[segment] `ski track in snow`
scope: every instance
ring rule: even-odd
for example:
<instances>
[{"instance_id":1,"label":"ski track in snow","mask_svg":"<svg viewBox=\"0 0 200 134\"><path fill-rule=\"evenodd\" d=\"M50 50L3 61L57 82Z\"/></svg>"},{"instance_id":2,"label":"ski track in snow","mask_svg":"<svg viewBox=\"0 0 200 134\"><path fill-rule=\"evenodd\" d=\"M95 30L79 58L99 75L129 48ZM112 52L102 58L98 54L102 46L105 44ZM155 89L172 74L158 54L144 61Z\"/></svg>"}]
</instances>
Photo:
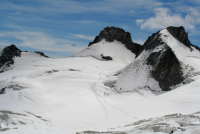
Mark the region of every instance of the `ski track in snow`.
<instances>
[{"instance_id":1,"label":"ski track in snow","mask_svg":"<svg viewBox=\"0 0 200 134\"><path fill-rule=\"evenodd\" d=\"M101 72L98 74L99 78L97 81L92 84L92 89L95 94L96 98L98 99L99 103L101 103L102 106L105 112L106 118L106 122L108 118L106 108L105 109L104 105L99 98L99 96L102 100L103 98L97 93L96 88L96 86L97 82L101 80L101 75L102 71L97 67L96 68Z\"/></svg>"},{"instance_id":2,"label":"ski track in snow","mask_svg":"<svg viewBox=\"0 0 200 134\"><path fill-rule=\"evenodd\" d=\"M134 119L136 118L134 117L133 117L126 113L124 111L113 105L108 103L109 102L106 102L104 98L99 94L98 93L96 90L98 90L96 88L96 84L99 83L97 82L101 80L102 69L101 71L97 66L96 68L100 71L99 75L99 79L95 82L93 83L92 88L95 94L95 95L100 103L101 103L102 106L105 111L106 117L106 122L108 118L108 117L107 113L106 108L102 102L99 98L100 97L106 104L111 106L115 108L124 114Z\"/></svg>"}]
</instances>

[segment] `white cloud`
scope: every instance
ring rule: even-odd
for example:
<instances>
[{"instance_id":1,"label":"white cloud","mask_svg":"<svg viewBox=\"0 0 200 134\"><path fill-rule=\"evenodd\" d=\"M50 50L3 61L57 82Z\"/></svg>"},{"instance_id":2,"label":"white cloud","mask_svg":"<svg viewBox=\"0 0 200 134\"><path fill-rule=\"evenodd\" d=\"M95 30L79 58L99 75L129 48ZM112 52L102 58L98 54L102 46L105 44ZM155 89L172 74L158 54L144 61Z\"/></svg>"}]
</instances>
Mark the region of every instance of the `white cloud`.
<instances>
[{"instance_id":1,"label":"white cloud","mask_svg":"<svg viewBox=\"0 0 200 134\"><path fill-rule=\"evenodd\" d=\"M155 11L155 16L145 20L142 22L140 19L136 20L136 22L138 25L140 21L141 22L140 24L142 29L151 29L149 30L161 29L165 28L169 26L183 26L187 29L192 30L194 29L196 24L200 22L198 18L200 17L200 16L199 12L194 9L191 8L189 13L184 17L183 18L180 14L172 13L170 12L168 8L156 8Z\"/></svg>"},{"instance_id":2,"label":"white cloud","mask_svg":"<svg viewBox=\"0 0 200 134\"><path fill-rule=\"evenodd\" d=\"M91 36L88 36L80 34L75 34L74 36L81 39L90 40L94 40L95 37Z\"/></svg>"}]
</instances>

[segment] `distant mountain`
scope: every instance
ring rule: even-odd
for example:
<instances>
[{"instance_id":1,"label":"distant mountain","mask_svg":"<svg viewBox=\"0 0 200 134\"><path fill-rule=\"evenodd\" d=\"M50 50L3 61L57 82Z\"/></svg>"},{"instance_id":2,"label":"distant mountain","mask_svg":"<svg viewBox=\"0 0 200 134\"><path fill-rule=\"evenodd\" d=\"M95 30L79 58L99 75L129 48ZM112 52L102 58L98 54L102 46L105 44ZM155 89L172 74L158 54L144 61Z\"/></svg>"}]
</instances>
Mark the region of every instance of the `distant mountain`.
<instances>
[{"instance_id":1,"label":"distant mountain","mask_svg":"<svg viewBox=\"0 0 200 134\"><path fill-rule=\"evenodd\" d=\"M125 45L118 41L109 42L104 39L101 40L101 41L90 46L74 55L72 56L75 57L88 57L90 56L96 58L100 60L110 60L123 62L127 63L131 63L135 58L136 54L133 53L125 47ZM108 57L112 59L105 58Z\"/></svg>"},{"instance_id":2,"label":"distant mountain","mask_svg":"<svg viewBox=\"0 0 200 134\"><path fill-rule=\"evenodd\" d=\"M4 48L1 48L0 57L0 72L4 72L2 71L6 70L6 68L10 67L11 64L14 64L14 62L13 58L16 57L20 57L21 55L21 53L22 51L18 49L15 45L11 44L13 45L8 46Z\"/></svg>"},{"instance_id":3,"label":"distant mountain","mask_svg":"<svg viewBox=\"0 0 200 134\"><path fill-rule=\"evenodd\" d=\"M191 44L188 38L188 35L183 27L168 27L168 28L153 34L147 40L141 48L135 60L123 70L116 84L116 89L119 91L132 91L139 88L147 88L151 90L164 91L171 90L171 87L181 83L187 83L192 80L187 79L188 74L187 76L184 72L186 71L185 68L188 68L185 59L188 57L196 57L200 58L200 52L198 47Z\"/></svg>"},{"instance_id":4,"label":"distant mountain","mask_svg":"<svg viewBox=\"0 0 200 134\"><path fill-rule=\"evenodd\" d=\"M5 72L3 71L9 70L10 66L14 64L14 58L16 57L20 57L22 53L23 52L19 49L13 44L9 45L11 46L1 47L0 50L0 73ZM35 53L47 58L50 58L43 53L43 52L35 51Z\"/></svg>"}]
</instances>

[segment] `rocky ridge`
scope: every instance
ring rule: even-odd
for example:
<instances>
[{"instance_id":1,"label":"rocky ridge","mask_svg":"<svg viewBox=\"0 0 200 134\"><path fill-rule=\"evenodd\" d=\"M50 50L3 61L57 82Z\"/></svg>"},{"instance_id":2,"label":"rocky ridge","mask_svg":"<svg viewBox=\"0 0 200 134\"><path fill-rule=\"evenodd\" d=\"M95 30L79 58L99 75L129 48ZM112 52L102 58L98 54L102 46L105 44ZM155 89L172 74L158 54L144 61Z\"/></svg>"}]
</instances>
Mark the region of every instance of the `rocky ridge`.
<instances>
[{"instance_id":1,"label":"rocky ridge","mask_svg":"<svg viewBox=\"0 0 200 134\"><path fill-rule=\"evenodd\" d=\"M143 74L144 75L143 71L150 70L149 72L147 71L144 79L147 79L147 82L144 82L138 86L140 88L148 86L151 90L152 80L150 83L149 79L153 78L157 81L162 91L166 91L171 90L171 87L181 83L187 79L183 76L182 65L182 61L180 61L174 51L176 51L169 46L173 44L167 44L166 40L168 39L166 38L173 38L168 36L171 36L166 34L164 34L160 31L151 35L140 49L136 57L135 61L125 68L124 72L124 74L122 70L122 76L120 76L118 81L117 83L117 87L118 91L122 90L123 92L123 87L121 87L120 80L124 79L124 83L128 84L128 82L125 82L127 78L124 77L132 77L133 81L137 81L138 77L139 77ZM184 28L182 27L169 27L165 29L175 38L176 42L180 42L184 45L185 45L188 50L189 53L193 53L193 51L200 50L198 47L191 44L188 38L188 33L186 33ZM135 73L131 75L133 76L129 76L128 71L130 72L134 72ZM124 86L125 90L127 89L130 84L128 85ZM149 66L147 67L143 67L147 65ZM198 51L199 52L199 56L200 56L200 52ZM137 87L132 86L135 88ZM178 49L180 48L175 48Z\"/></svg>"},{"instance_id":2,"label":"rocky ridge","mask_svg":"<svg viewBox=\"0 0 200 134\"><path fill-rule=\"evenodd\" d=\"M14 64L14 62L13 58L15 57L19 57L21 56L21 52L23 52L14 45L12 43L11 45L4 48L2 52L2 55L0 57L0 73L3 72L5 72L3 71L7 69L5 68L9 68L11 64Z\"/></svg>"},{"instance_id":3,"label":"rocky ridge","mask_svg":"<svg viewBox=\"0 0 200 134\"><path fill-rule=\"evenodd\" d=\"M147 65L151 65L152 66L151 75L153 78L159 82L159 85L163 91L167 91L171 89L169 88L174 85L178 84L184 81L185 79L183 76L182 68L181 65L181 61L178 60L173 50L164 42L163 41L160 36L161 36L160 32L156 32L158 33L154 34L144 43L142 52L143 51L146 50L152 50L161 45L163 46L163 49L162 50L158 52L154 52L150 54L146 61ZM191 44L188 38L188 34L182 26L180 27L175 27L169 26L171 27L166 28L169 33L176 39L179 41L188 48L191 52L194 51L195 47L198 51L199 49L199 48ZM167 38L169 37L167 35L163 35Z\"/></svg>"},{"instance_id":4,"label":"rocky ridge","mask_svg":"<svg viewBox=\"0 0 200 134\"><path fill-rule=\"evenodd\" d=\"M137 55L141 47L141 45L136 43L132 42L131 35L129 32L125 32L123 29L115 27L106 27L105 29L104 27L104 31L103 29L98 36L96 36L93 42L90 42L88 46L90 46L94 44L99 42L104 39L109 42L114 42L112 41L116 40L120 42L125 45L125 47L129 50L130 50L135 54Z\"/></svg>"},{"instance_id":5,"label":"rocky ridge","mask_svg":"<svg viewBox=\"0 0 200 134\"><path fill-rule=\"evenodd\" d=\"M3 71L9 70L10 66L14 64L14 58L16 57L20 57L22 52L21 50L17 48L14 44L11 44L11 45L4 48L1 55L0 56L0 73L5 72ZM35 53L47 58L50 58L43 53L43 52L35 51ZM27 50L26 52L28 52Z\"/></svg>"}]
</instances>

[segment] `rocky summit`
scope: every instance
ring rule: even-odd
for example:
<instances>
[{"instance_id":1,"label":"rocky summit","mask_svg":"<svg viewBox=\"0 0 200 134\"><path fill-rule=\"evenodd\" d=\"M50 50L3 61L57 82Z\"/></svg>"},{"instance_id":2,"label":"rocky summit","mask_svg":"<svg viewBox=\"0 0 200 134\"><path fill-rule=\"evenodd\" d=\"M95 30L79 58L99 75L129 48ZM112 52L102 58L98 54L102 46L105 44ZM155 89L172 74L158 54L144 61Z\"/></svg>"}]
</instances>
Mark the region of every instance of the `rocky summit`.
<instances>
[{"instance_id":1,"label":"rocky summit","mask_svg":"<svg viewBox=\"0 0 200 134\"><path fill-rule=\"evenodd\" d=\"M159 88L163 91L167 91L172 89L172 87L185 81L188 81L184 75L183 71L185 66L187 66L185 62L185 58L190 56L197 57L200 55L199 48L191 44L188 38L188 34L182 26L180 27L169 27L163 30L153 34L147 40L144 44L140 49L134 61L122 71L122 75L118 78L117 87L119 91L123 91L123 89L126 91L133 90L137 88L147 87L151 89ZM157 85L157 81L159 86L156 87L152 85ZM146 79L146 82L140 81L145 79ZM156 82L153 81L156 80Z\"/></svg>"},{"instance_id":2,"label":"rocky summit","mask_svg":"<svg viewBox=\"0 0 200 134\"><path fill-rule=\"evenodd\" d=\"M158 32L149 37L149 38L144 44L142 48L144 49L142 50L152 50L156 47L160 45L162 45L164 46L162 50L158 52L155 52L151 53L147 59L147 64L152 66L151 75L153 78L159 82L159 87L160 85L161 89L165 91L170 90L170 87L174 85L178 84L184 81L184 79L181 64L179 60L177 58L174 52L168 45L168 44L161 39L161 34L162 33ZM189 39L188 38L188 34L182 26L180 27L173 27L171 26L166 28L167 30L173 37L179 41L188 48L191 52L195 50L194 49L200 50L198 47L191 44ZM164 37L168 38L168 35L164 35Z\"/></svg>"},{"instance_id":3,"label":"rocky summit","mask_svg":"<svg viewBox=\"0 0 200 134\"><path fill-rule=\"evenodd\" d=\"M19 50L16 46L12 44L13 45L8 46L4 48L0 57L0 72L3 72L3 70L10 66L12 64L14 64L14 62L13 58L17 56L18 57L22 56L21 55L21 50Z\"/></svg>"},{"instance_id":4,"label":"rocky summit","mask_svg":"<svg viewBox=\"0 0 200 134\"><path fill-rule=\"evenodd\" d=\"M21 50L17 48L14 44L11 44L11 45L4 48L3 49L0 55L0 73L5 72L3 71L9 70L10 65L14 64L14 58L16 57L20 57L22 52ZM50 58L43 53L44 52L35 51L35 53L40 55L41 56L48 58ZM27 52L29 51L24 51Z\"/></svg>"},{"instance_id":5,"label":"rocky summit","mask_svg":"<svg viewBox=\"0 0 200 134\"><path fill-rule=\"evenodd\" d=\"M155 50L156 47L161 46L162 46L162 50L157 52L152 52L148 57L146 60L146 64L151 66L152 68L150 72L151 77L160 83L159 84L160 88L164 91L166 91L170 90L170 87L177 84L181 83L184 79L182 71L181 72L182 68L181 65L179 61L174 53L171 48L160 39L160 35L158 33L153 35L152 35L148 41L144 43L144 50L142 51L151 50Z\"/></svg>"},{"instance_id":6,"label":"rocky summit","mask_svg":"<svg viewBox=\"0 0 200 134\"><path fill-rule=\"evenodd\" d=\"M123 29L115 27L107 27L102 31L101 31L99 35L95 37L94 41L89 43L89 47L90 46L94 44L99 42L104 39L109 42L114 42L112 41L116 40L120 42L125 45L125 47L133 52L133 53L138 54L139 51L141 47L141 45L136 43L132 42L131 35L129 32L125 32Z\"/></svg>"}]
</instances>

